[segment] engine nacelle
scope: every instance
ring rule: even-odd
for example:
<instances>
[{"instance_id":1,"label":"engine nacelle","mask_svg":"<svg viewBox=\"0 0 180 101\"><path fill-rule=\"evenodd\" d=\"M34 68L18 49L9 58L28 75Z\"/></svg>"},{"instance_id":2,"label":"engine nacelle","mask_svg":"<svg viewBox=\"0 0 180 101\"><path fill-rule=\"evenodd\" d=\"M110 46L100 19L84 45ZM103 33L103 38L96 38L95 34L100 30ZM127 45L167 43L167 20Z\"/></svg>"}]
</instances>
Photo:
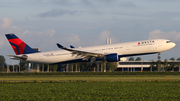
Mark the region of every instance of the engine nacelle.
<instances>
[{"instance_id":1,"label":"engine nacelle","mask_svg":"<svg viewBox=\"0 0 180 101\"><path fill-rule=\"evenodd\" d=\"M117 62L119 60L118 57L117 53L114 53L104 56L105 61L110 62Z\"/></svg>"}]
</instances>

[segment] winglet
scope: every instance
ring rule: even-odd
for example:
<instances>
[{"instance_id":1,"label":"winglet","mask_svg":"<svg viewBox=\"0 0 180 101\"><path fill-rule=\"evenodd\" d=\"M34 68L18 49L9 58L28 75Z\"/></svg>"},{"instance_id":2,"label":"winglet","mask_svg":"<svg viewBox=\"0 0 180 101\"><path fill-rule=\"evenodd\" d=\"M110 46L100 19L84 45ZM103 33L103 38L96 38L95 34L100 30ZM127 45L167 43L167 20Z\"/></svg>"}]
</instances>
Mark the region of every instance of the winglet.
<instances>
[{"instance_id":1,"label":"winglet","mask_svg":"<svg viewBox=\"0 0 180 101\"><path fill-rule=\"evenodd\" d=\"M60 48L65 48L63 46L58 43L57 42L57 46Z\"/></svg>"},{"instance_id":2,"label":"winglet","mask_svg":"<svg viewBox=\"0 0 180 101\"><path fill-rule=\"evenodd\" d=\"M70 45L70 48L76 48L74 46Z\"/></svg>"}]
</instances>

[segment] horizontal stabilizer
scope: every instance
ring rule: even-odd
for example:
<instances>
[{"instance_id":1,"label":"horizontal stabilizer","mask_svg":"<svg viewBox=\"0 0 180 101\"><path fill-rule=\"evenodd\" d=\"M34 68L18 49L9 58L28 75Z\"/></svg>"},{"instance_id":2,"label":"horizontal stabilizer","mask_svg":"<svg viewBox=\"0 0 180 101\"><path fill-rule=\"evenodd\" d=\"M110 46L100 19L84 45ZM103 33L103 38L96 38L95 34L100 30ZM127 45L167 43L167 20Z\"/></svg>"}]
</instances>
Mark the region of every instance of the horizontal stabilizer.
<instances>
[{"instance_id":1,"label":"horizontal stabilizer","mask_svg":"<svg viewBox=\"0 0 180 101\"><path fill-rule=\"evenodd\" d=\"M26 55L20 55L22 56L16 55L7 55L10 56L11 59L20 60L27 60L28 58L28 56Z\"/></svg>"}]
</instances>

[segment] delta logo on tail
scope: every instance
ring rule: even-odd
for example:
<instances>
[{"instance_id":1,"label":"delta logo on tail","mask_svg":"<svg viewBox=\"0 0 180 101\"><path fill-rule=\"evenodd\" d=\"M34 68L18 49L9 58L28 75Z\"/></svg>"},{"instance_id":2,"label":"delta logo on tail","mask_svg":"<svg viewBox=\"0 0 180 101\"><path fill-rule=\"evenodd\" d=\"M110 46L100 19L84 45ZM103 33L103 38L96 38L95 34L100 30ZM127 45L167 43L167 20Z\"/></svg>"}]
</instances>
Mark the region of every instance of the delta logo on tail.
<instances>
[{"instance_id":1,"label":"delta logo on tail","mask_svg":"<svg viewBox=\"0 0 180 101\"><path fill-rule=\"evenodd\" d=\"M30 47L20 39L16 36L13 34L6 34L6 36L8 40L11 45L11 46L16 54L16 55L25 54L33 53L37 52L39 52L35 50Z\"/></svg>"}]
</instances>

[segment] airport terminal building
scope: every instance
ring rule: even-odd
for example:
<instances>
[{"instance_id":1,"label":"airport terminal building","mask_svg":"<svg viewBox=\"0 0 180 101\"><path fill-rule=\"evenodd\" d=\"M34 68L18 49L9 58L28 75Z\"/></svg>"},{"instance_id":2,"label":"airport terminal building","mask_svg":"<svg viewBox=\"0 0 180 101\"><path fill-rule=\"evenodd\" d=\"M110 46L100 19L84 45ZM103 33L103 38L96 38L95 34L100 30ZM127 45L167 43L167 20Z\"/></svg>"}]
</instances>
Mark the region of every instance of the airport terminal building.
<instances>
[{"instance_id":1,"label":"airport terminal building","mask_svg":"<svg viewBox=\"0 0 180 101\"><path fill-rule=\"evenodd\" d=\"M173 61L175 62L171 61L168 61L167 66L171 67L169 66L171 66L173 62L174 68L173 70L173 68L169 68L165 70L164 66L164 62L161 62L160 66L159 64L159 68L155 65L157 65L157 61L119 61L118 64L116 72L117 71L123 71L121 72L129 71L133 72L138 71L180 71L180 65L179 67L180 62L178 61Z\"/></svg>"},{"instance_id":2,"label":"airport terminal building","mask_svg":"<svg viewBox=\"0 0 180 101\"><path fill-rule=\"evenodd\" d=\"M118 62L117 71L150 71L150 66L151 68L152 61L120 61Z\"/></svg>"}]
</instances>

